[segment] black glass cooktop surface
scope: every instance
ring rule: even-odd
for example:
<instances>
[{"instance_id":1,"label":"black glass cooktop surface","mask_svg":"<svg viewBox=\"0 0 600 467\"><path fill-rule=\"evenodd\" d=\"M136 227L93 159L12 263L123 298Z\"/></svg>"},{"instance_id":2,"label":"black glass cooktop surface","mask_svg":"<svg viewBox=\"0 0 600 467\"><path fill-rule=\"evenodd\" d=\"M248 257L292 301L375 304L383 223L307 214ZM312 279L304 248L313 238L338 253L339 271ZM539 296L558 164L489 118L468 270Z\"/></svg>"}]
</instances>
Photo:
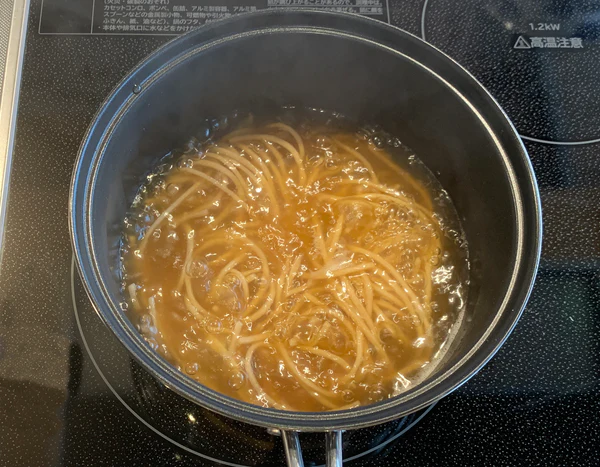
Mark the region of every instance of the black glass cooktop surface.
<instances>
[{"instance_id":1,"label":"black glass cooktop surface","mask_svg":"<svg viewBox=\"0 0 600 467\"><path fill-rule=\"evenodd\" d=\"M177 34L230 15L268 7L307 6L358 13L395 25L428 41L458 61L483 83L502 105L523 138L536 171L543 205L544 241L541 265L531 299L515 331L488 365L462 387L433 406L390 424L343 434L347 465L600 465L600 85L600 6L593 1L431 0L205 0L31 0L29 14L0 267L0 466L205 465L279 466L284 462L281 441L276 434L219 417L175 396L137 366L93 312L74 271L67 224L67 203L71 170L83 135L104 98L138 61ZM320 465L324 463L322 435L302 434L306 465Z\"/></svg>"}]
</instances>

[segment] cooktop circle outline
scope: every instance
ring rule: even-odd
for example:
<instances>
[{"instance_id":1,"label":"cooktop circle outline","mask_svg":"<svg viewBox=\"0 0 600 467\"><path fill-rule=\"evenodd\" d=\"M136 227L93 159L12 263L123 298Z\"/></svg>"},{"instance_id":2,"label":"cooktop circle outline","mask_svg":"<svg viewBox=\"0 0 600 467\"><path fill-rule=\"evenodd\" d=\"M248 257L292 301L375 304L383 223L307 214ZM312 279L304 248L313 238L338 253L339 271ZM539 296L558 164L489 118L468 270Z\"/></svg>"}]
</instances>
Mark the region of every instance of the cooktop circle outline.
<instances>
[{"instance_id":1,"label":"cooktop circle outline","mask_svg":"<svg viewBox=\"0 0 600 467\"><path fill-rule=\"evenodd\" d=\"M127 403L118 393L116 389L112 386L102 371L93 354L85 336L80 320L75 293L75 257L72 253L70 272L70 281L72 305L77 325L78 330L87 353L94 367L105 384L117 399L132 415L153 432L177 447L206 460L230 467L252 467L245 464L239 464L215 458L197 451L180 443L166 435L149 423L130 406ZM343 459L343 462L349 462L358 459L386 446L397 439L418 424L436 405L438 401L435 402L423 410L423 412L398 433L381 443L358 454ZM316 467L326 467L323 463Z\"/></svg>"},{"instance_id":2,"label":"cooktop circle outline","mask_svg":"<svg viewBox=\"0 0 600 467\"><path fill-rule=\"evenodd\" d=\"M600 138L591 139L587 140L569 141L564 141L550 140L542 138L538 138L524 135L517 129L519 136L523 139L527 141L535 142L544 144L555 145L575 146L593 144L600 143ZM427 7L429 6L429 0L425 0L422 8L420 25L421 27L421 38L429 44L436 46L428 42L426 38L426 31L425 24Z\"/></svg>"}]
</instances>

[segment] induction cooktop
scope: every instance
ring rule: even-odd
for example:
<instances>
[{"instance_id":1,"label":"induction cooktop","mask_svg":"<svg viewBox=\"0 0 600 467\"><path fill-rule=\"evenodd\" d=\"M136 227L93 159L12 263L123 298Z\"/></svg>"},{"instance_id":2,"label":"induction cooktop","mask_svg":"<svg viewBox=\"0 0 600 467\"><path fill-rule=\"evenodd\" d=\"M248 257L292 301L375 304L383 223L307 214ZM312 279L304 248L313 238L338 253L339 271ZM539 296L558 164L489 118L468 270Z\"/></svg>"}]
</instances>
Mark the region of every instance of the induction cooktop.
<instances>
[{"instance_id":1,"label":"induction cooktop","mask_svg":"<svg viewBox=\"0 0 600 467\"><path fill-rule=\"evenodd\" d=\"M343 434L345 465L367 466L426 465L600 465L600 164L600 4L583 0L254 0L35 0L0 4L0 65L5 71L0 84L0 175L4 181L1 194L0 325L0 465L17 466L181 465L280 466L284 461L281 439L276 432L228 420L183 400L157 382L133 361L93 311L74 268L67 225L68 195L71 172L82 137L105 97L136 63L173 37L211 21L264 8L307 7L356 13L402 28L437 47L468 69L493 95L513 121L528 150L537 176L543 205L544 243L540 268L531 299L516 329L492 361L466 384L435 405L395 422ZM324 436L316 434L301 434L306 465L324 464Z\"/></svg>"}]
</instances>

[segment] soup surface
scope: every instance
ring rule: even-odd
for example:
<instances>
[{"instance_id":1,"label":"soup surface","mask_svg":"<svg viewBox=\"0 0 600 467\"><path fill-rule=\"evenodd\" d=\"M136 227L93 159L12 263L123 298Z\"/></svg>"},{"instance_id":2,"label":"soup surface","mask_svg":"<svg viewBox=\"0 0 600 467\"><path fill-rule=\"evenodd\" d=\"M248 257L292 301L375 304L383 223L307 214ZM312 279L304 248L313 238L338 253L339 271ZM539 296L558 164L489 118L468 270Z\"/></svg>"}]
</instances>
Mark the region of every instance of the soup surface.
<instances>
[{"instance_id":1,"label":"soup surface","mask_svg":"<svg viewBox=\"0 0 600 467\"><path fill-rule=\"evenodd\" d=\"M231 131L189 146L184 152L165 158L138 193L125 222L122 256L123 287L130 315L151 346L189 376L219 392L250 403L287 410L306 411L336 410L377 402L406 390L430 372L459 324L464 305L468 272L467 248L453 206L434 176L398 141L374 130L306 121L290 125L277 121L254 123L248 119Z\"/></svg>"}]
</instances>

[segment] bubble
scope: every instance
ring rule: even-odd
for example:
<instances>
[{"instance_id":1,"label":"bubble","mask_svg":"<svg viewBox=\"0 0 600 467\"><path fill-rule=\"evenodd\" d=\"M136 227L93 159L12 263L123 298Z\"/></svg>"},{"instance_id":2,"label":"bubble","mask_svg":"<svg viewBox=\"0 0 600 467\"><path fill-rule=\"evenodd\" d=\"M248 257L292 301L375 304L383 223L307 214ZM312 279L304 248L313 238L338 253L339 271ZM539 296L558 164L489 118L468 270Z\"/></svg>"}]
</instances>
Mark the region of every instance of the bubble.
<instances>
[{"instance_id":1,"label":"bubble","mask_svg":"<svg viewBox=\"0 0 600 467\"><path fill-rule=\"evenodd\" d=\"M215 318L208 321L205 327L207 332L215 334L220 334L223 330L222 322L218 319Z\"/></svg>"},{"instance_id":2,"label":"bubble","mask_svg":"<svg viewBox=\"0 0 600 467\"><path fill-rule=\"evenodd\" d=\"M229 387L233 389L234 390L238 390L243 386L245 379L245 377L243 373L239 372L234 374L229 377L228 382Z\"/></svg>"},{"instance_id":3,"label":"bubble","mask_svg":"<svg viewBox=\"0 0 600 467\"><path fill-rule=\"evenodd\" d=\"M372 144L374 144L377 148L381 149L385 148L386 144L385 139L378 135L373 135L370 140Z\"/></svg>"},{"instance_id":4,"label":"bubble","mask_svg":"<svg viewBox=\"0 0 600 467\"><path fill-rule=\"evenodd\" d=\"M340 351L346 348L346 340L344 336L340 333L337 333L328 339L330 339L330 344L333 350Z\"/></svg>"},{"instance_id":5,"label":"bubble","mask_svg":"<svg viewBox=\"0 0 600 467\"><path fill-rule=\"evenodd\" d=\"M193 163L192 159L186 158L188 159L182 159L178 161L177 166L180 169L192 168L193 167Z\"/></svg>"},{"instance_id":6,"label":"bubble","mask_svg":"<svg viewBox=\"0 0 600 467\"><path fill-rule=\"evenodd\" d=\"M212 130L209 125L207 121L199 130L197 134L197 140L202 143L202 142L206 142L208 140L212 137Z\"/></svg>"},{"instance_id":7,"label":"bubble","mask_svg":"<svg viewBox=\"0 0 600 467\"><path fill-rule=\"evenodd\" d=\"M187 363L185 366L185 372L189 375L193 375L197 373L198 369L198 364L194 362L190 362L192 363Z\"/></svg>"},{"instance_id":8,"label":"bubble","mask_svg":"<svg viewBox=\"0 0 600 467\"><path fill-rule=\"evenodd\" d=\"M166 190L166 187L167 185L165 180L161 178L154 183L153 190L155 194L159 194Z\"/></svg>"},{"instance_id":9,"label":"bubble","mask_svg":"<svg viewBox=\"0 0 600 467\"><path fill-rule=\"evenodd\" d=\"M151 315L149 314L143 314L140 318L140 325L149 327L153 325L153 320Z\"/></svg>"},{"instance_id":10,"label":"bubble","mask_svg":"<svg viewBox=\"0 0 600 467\"><path fill-rule=\"evenodd\" d=\"M168 195L173 196L177 194L179 192L180 188L175 184L171 183L172 184L168 184L166 188L166 191Z\"/></svg>"},{"instance_id":11,"label":"bubble","mask_svg":"<svg viewBox=\"0 0 600 467\"><path fill-rule=\"evenodd\" d=\"M379 383L374 385L370 388L370 394L372 399L375 400L382 400L385 395L385 391L383 385Z\"/></svg>"},{"instance_id":12,"label":"bubble","mask_svg":"<svg viewBox=\"0 0 600 467\"><path fill-rule=\"evenodd\" d=\"M154 238L158 238L157 239L161 237L161 229L158 228L154 230L152 234Z\"/></svg>"},{"instance_id":13,"label":"bubble","mask_svg":"<svg viewBox=\"0 0 600 467\"><path fill-rule=\"evenodd\" d=\"M216 119L212 119L210 122L211 130L216 131L221 127L221 123L220 121Z\"/></svg>"},{"instance_id":14,"label":"bubble","mask_svg":"<svg viewBox=\"0 0 600 467\"><path fill-rule=\"evenodd\" d=\"M324 149L331 148L332 144L332 142L330 138L324 135L323 135L316 137L316 144L322 149Z\"/></svg>"},{"instance_id":15,"label":"bubble","mask_svg":"<svg viewBox=\"0 0 600 467\"><path fill-rule=\"evenodd\" d=\"M191 277L196 279L201 278L208 276L209 268L206 262L198 259L194 259L188 267L188 272Z\"/></svg>"},{"instance_id":16,"label":"bubble","mask_svg":"<svg viewBox=\"0 0 600 467\"><path fill-rule=\"evenodd\" d=\"M380 332L380 337L381 341L385 343L393 338L393 334L391 330L387 328L383 328Z\"/></svg>"},{"instance_id":17,"label":"bubble","mask_svg":"<svg viewBox=\"0 0 600 467\"><path fill-rule=\"evenodd\" d=\"M145 340L152 349L152 350L156 350L155 351L159 349L159 346L157 342L154 338L150 337L151 338L145 338Z\"/></svg>"},{"instance_id":18,"label":"bubble","mask_svg":"<svg viewBox=\"0 0 600 467\"><path fill-rule=\"evenodd\" d=\"M125 312L126 311L129 309L129 303L125 301L123 301L119 303L121 310Z\"/></svg>"},{"instance_id":19,"label":"bubble","mask_svg":"<svg viewBox=\"0 0 600 467\"><path fill-rule=\"evenodd\" d=\"M425 343L427 338L421 337L418 338L414 340L413 345L414 348L418 348L422 347Z\"/></svg>"},{"instance_id":20,"label":"bubble","mask_svg":"<svg viewBox=\"0 0 600 467\"><path fill-rule=\"evenodd\" d=\"M165 358L170 359L171 357L170 351L169 350L165 344L162 344L160 347L160 352Z\"/></svg>"}]
</instances>

